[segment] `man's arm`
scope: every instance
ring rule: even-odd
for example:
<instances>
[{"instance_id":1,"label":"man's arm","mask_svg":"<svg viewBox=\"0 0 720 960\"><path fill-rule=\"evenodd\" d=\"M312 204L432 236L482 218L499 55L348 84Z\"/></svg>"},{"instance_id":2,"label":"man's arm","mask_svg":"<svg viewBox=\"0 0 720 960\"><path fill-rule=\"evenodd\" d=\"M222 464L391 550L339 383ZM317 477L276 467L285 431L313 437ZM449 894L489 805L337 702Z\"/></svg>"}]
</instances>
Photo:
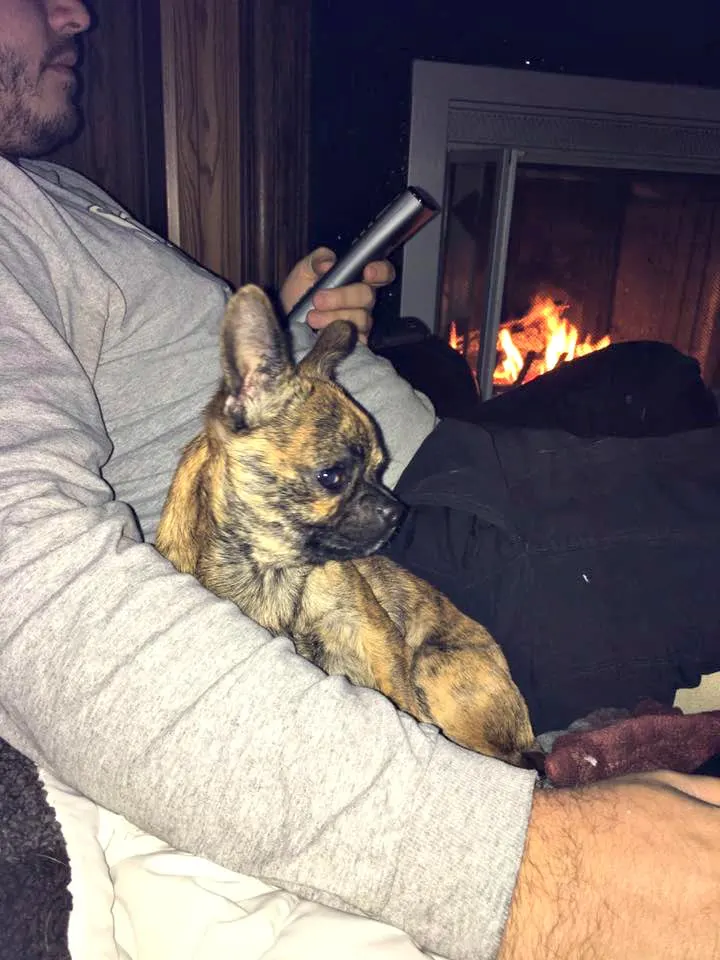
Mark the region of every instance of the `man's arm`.
<instances>
[{"instance_id":1,"label":"man's arm","mask_svg":"<svg viewBox=\"0 0 720 960\"><path fill-rule=\"evenodd\" d=\"M720 956L720 808L720 780L661 773L604 782L583 789L539 791L534 802L526 847L499 960L629 960L717 960Z\"/></svg>"},{"instance_id":2,"label":"man's arm","mask_svg":"<svg viewBox=\"0 0 720 960\"><path fill-rule=\"evenodd\" d=\"M21 279L0 268L0 734L72 786L174 845L336 906L359 910L403 927L425 947L457 959L493 957L499 944L522 851L534 776L464 751L399 712L382 696L323 673L293 653L289 640L272 637L190 578L179 574L140 538L131 508L115 500L101 473L111 449L92 383L65 340L55 288L48 281L41 298L29 296L27 277L40 286L44 262L38 257Z\"/></svg>"}]
</instances>

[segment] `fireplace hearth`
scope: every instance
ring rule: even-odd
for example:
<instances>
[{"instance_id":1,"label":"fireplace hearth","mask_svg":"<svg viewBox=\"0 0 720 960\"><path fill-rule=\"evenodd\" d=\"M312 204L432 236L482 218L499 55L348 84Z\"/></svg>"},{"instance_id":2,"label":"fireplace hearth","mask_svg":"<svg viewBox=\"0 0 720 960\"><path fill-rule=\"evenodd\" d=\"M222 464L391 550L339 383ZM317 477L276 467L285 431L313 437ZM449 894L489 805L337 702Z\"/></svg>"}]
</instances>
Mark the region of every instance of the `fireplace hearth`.
<instances>
[{"instance_id":1,"label":"fireplace hearth","mask_svg":"<svg viewBox=\"0 0 720 960\"><path fill-rule=\"evenodd\" d=\"M707 385L720 388L720 92L420 62L414 66L412 123L408 180L444 198L444 220L426 228L406 249L403 276L402 313L418 317L465 357L484 399L533 381L550 370L615 343L648 340L668 343L697 360Z\"/></svg>"}]
</instances>

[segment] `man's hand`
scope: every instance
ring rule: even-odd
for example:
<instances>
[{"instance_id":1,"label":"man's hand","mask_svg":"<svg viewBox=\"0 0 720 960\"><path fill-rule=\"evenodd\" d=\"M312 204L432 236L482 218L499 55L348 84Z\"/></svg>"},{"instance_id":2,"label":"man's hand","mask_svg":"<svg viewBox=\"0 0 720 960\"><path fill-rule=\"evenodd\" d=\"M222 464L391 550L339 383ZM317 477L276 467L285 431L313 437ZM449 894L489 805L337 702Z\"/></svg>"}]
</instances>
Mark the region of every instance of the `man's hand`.
<instances>
[{"instance_id":1,"label":"man's hand","mask_svg":"<svg viewBox=\"0 0 720 960\"><path fill-rule=\"evenodd\" d=\"M525 850L499 960L686 960L718 960L720 956L720 807L720 780L669 773L630 776L584 788L539 791L534 803Z\"/></svg>"},{"instance_id":2,"label":"man's hand","mask_svg":"<svg viewBox=\"0 0 720 960\"><path fill-rule=\"evenodd\" d=\"M396 275L392 266L388 261L373 261L364 268L362 281L332 290L318 291L313 301L314 308L308 315L308 323L315 330L321 329L338 319L347 319L358 328L359 338L366 343L372 326L372 312L375 302L375 289L391 283ZM288 313L307 291L335 263L336 255L328 248L320 246L296 264L281 287L280 298L284 309Z\"/></svg>"}]
</instances>

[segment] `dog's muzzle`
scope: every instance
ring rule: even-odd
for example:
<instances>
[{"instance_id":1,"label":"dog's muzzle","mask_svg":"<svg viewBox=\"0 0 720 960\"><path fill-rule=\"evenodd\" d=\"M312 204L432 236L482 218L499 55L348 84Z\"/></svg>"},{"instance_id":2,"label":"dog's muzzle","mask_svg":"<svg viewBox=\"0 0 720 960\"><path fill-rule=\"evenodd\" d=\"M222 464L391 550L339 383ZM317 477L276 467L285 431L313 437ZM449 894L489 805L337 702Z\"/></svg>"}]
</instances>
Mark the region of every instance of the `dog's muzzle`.
<instances>
[{"instance_id":1,"label":"dog's muzzle","mask_svg":"<svg viewBox=\"0 0 720 960\"><path fill-rule=\"evenodd\" d=\"M404 506L393 495L385 495L382 500L378 502L375 508L382 524L392 533L398 526L404 514L405 510Z\"/></svg>"},{"instance_id":2,"label":"dog's muzzle","mask_svg":"<svg viewBox=\"0 0 720 960\"><path fill-rule=\"evenodd\" d=\"M405 512L405 508L390 491L378 485L365 483L358 493L346 504L342 512L331 526L314 529L306 545L306 552L317 562L357 558L368 556L380 549L396 531Z\"/></svg>"},{"instance_id":3,"label":"dog's muzzle","mask_svg":"<svg viewBox=\"0 0 720 960\"><path fill-rule=\"evenodd\" d=\"M385 543L395 532L405 512L405 508L390 491L383 487L368 484L364 493L359 496L356 502L357 518L359 522L358 539L365 540L367 552L373 552Z\"/></svg>"}]
</instances>

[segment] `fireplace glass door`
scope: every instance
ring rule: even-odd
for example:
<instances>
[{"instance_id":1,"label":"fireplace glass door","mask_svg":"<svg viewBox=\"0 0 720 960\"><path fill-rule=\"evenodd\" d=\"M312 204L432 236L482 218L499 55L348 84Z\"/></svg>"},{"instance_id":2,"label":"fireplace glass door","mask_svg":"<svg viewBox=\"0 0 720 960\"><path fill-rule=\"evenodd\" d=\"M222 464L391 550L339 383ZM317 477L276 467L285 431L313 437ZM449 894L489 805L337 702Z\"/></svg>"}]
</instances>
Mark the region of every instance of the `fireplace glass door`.
<instances>
[{"instance_id":1,"label":"fireplace glass door","mask_svg":"<svg viewBox=\"0 0 720 960\"><path fill-rule=\"evenodd\" d=\"M559 364L618 341L659 340L697 358L708 386L720 387L720 177L526 162L517 151L477 152L449 158L440 309L442 335L465 356L485 398L531 380Z\"/></svg>"}]
</instances>

